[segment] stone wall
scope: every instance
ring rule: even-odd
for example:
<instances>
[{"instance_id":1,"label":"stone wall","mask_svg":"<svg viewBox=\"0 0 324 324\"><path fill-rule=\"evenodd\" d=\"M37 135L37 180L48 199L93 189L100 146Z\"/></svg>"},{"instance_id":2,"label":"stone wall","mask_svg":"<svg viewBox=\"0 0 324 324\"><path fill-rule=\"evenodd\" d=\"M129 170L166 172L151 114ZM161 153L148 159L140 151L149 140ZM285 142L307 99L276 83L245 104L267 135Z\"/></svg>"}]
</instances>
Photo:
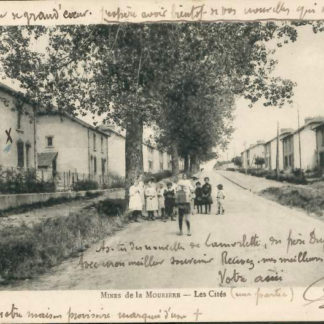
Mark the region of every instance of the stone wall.
<instances>
[{"instance_id":1,"label":"stone wall","mask_svg":"<svg viewBox=\"0 0 324 324\"><path fill-rule=\"evenodd\" d=\"M64 192L42 193L20 194L0 195L0 212L8 209L15 208L21 206L26 206L37 203L41 202L45 202L50 199L67 198L83 197L86 195L87 191L80 191L78 192L72 191L68 192ZM87 192L94 193L99 192L104 194L107 198L112 199L125 199L125 189L108 189L106 190L93 190Z\"/></svg>"}]
</instances>

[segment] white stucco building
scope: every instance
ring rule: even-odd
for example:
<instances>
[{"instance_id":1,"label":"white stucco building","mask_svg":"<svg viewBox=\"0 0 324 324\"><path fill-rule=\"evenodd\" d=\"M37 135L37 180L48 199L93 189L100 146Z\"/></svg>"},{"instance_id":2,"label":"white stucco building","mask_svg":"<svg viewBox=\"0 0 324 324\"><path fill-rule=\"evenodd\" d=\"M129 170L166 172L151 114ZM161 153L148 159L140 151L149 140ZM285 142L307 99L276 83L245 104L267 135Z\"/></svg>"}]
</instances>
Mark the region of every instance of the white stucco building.
<instances>
[{"instance_id":1,"label":"white stucco building","mask_svg":"<svg viewBox=\"0 0 324 324\"><path fill-rule=\"evenodd\" d=\"M4 85L0 84L0 109L1 113L0 124L0 166L5 169L9 168L28 169L37 167L36 152L36 136L35 113L35 109L26 99L22 97L15 91Z\"/></svg>"},{"instance_id":2,"label":"white stucco building","mask_svg":"<svg viewBox=\"0 0 324 324\"><path fill-rule=\"evenodd\" d=\"M317 167L324 166L324 117L313 117L311 118L306 118L304 123L298 130L288 129L281 129L279 137L279 148L278 152L279 160L279 169L290 171L295 169L312 170ZM262 142L252 145L241 153L244 168L255 167L254 160L255 156L263 156L265 159L265 167L270 170L276 170L277 146L277 136L276 136L262 144Z\"/></svg>"},{"instance_id":3,"label":"white stucco building","mask_svg":"<svg viewBox=\"0 0 324 324\"><path fill-rule=\"evenodd\" d=\"M258 166L255 163L257 157L265 157L265 143L262 141L257 141L257 143L255 144L250 145L249 148L248 148L241 153L242 161L242 167L245 168L254 168Z\"/></svg>"},{"instance_id":4,"label":"white stucco building","mask_svg":"<svg viewBox=\"0 0 324 324\"><path fill-rule=\"evenodd\" d=\"M316 146L317 164L318 168L324 170L324 121L316 125L314 125L313 130L315 131L316 135Z\"/></svg>"},{"instance_id":5,"label":"white stucco building","mask_svg":"<svg viewBox=\"0 0 324 324\"><path fill-rule=\"evenodd\" d=\"M307 170L311 170L315 168L318 164L317 157L317 153L316 134L314 131L314 127L318 126L324 121L324 117L315 117L313 118L306 118L304 124L298 129L282 138L283 146L283 168L287 170L300 169Z\"/></svg>"},{"instance_id":6,"label":"white stucco building","mask_svg":"<svg viewBox=\"0 0 324 324\"><path fill-rule=\"evenodd\" d=\"M37 117L37 137L38 169L50 170L54 175L65 172L76 173L80 179L88 177L95 180L100 180L108 174L108 135L100 130L77 118L64 113L60 114L55 112L48 114L39 114Z\"/></svg>"},{"instance_id":7,"label":"white stucco building","mask_svg":"<svg viewBox=\"0 0 324 324\"><path fill-rule=\"evenodd\" d=\"M120 176L125 177L125 136L115 129L114 127L101 125L100 129L109 135L108 140L108 164L109 172L116 174ZM143 164L144 172L156 173L167 170L172 170L171 159L171 155L166 152L161 151L151 145L145 144L143 142ZM180 169L183 168L183 161L179 162Z\"/></svg>"}]
</instances>

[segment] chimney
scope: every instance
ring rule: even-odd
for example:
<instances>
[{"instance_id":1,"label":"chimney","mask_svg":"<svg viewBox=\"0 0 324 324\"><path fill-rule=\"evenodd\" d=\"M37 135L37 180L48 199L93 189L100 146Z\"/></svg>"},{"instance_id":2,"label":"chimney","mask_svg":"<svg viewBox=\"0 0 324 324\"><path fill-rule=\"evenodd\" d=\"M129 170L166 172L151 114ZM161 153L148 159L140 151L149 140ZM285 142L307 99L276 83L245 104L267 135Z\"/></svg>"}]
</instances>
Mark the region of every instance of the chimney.
<instances>
[{"instance_id":1,"label":"chimney","mask_svg":"<svg viewBox=\"0 0 324 324\"><path fill-rule=\"evenodd\" d=\"M293 132L293 129L289 128L282 128L281 130L280 128L280 133L281 135L285 133L289 133Z\"/></svg>"},{"instance_id":2,"label":"chimney","mask_svg":"<svg viewBox=\"0 0 324 324\"><path fill-rule=\"evenodd\" d=\"M99 127L100 130L103 131L107 131L109 132L111 130L116 130L116 126L115 125L111 125L101 124Z\"/></svg>"}]
</instances>

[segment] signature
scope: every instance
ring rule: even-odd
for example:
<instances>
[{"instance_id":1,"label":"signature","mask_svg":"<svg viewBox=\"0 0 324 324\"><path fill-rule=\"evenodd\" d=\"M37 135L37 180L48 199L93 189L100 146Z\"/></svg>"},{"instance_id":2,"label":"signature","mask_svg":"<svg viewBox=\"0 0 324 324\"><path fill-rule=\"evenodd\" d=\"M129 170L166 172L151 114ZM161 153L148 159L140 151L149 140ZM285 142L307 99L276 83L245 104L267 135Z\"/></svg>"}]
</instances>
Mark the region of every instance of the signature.
<instances>
[{"instance_id":1,"label":"signature","mask_svg":"<svg viewBox=\"0 0 324 324\"><path fill-rule=\"evenodd\" d=\"M324 286L324 277L321 277L321 278L315 281L308 286L305 290L303 294L303 299L308 302L307 303L306 306L317 302L321 302L321 305L318 306L319 309L324 309L324 287L322 286L320 290L319 288L321 287L316 286L320 283L322 283ZM319 293L318 295L318 291L321 291L320 295Z\"/></svg>"}]
</instances>

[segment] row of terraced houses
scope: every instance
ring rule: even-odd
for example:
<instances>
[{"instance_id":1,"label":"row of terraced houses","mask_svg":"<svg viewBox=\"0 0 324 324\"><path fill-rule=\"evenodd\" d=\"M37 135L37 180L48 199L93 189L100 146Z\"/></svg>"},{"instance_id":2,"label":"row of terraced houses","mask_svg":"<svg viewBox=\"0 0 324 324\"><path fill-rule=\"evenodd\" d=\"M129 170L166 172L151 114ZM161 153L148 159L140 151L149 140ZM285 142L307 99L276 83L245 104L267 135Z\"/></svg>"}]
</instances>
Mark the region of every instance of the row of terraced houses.
<instances>
[{"instance_id":1,"label":"row of terraced houses","mask_svg":"<svg viewBox=\"0 0 324 324\"><path fill-rule=\"evenodd\" d=\"M288 170L286 171L297 169L307 170L324 169L324 117L316 117L312 118L306 118L304 123L299 129L281 129L279 135L279 139L276 135L267 141L257 141L255 144L251 145L241 153L242 163L244 168L253 168L257 167L256 162L256 157L263 157L265 161L265 168L272 170L276 170L277 150L277 145L279 145L278 150L279 170Z\"/></svg>"},{"instance_id":2,"label":"row of terraced houses","mask_svg":"<svg viewBox=\"0 0 324 324\"><path fill-rule=\"evenodd\" d=\"M54 177L64 186L80 179L91 179L102 183L106 182L109 175L125 176L125 137L112 127L104 126L95 127L73 116L66 114L50 113L39 113L31 103L24 99L19 99L16 91L4 85L0 85L0 109L1 113L0 132L0 169L25 169L32 168L36 169L39 175L45 178ZM147 144L143 144L144 172L155 173L171 169L172 164L170 155ZM24 109L19 109L20 105ZM181 168L183 163L181 160Z\"/></svg>"}]
</instances>

